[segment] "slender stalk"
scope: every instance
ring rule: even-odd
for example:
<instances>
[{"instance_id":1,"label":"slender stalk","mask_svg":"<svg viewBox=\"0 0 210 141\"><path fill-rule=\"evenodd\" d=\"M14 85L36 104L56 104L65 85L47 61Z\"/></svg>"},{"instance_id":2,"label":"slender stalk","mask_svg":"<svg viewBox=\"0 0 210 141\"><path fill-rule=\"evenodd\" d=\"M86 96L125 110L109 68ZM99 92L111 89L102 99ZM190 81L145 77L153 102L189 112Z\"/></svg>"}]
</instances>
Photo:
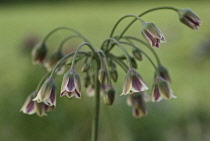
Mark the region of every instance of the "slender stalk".
<instances>
[{"instance_id":1,"label":"slender stalk","mask_svg":"<svg viewBox=\"0 0 210 141\"><path fill-rule=\"evenodd\" d=\"M150 12L163 9L167 9L172 10L177 12L178 10L179 9L172 7L166 6L164 7L158 7L150 9L138 15L140 17L141 17L146 14ZM122 38L122 37L125 33L130 27L137 19L134 19L134 20L130 22L122 32L119 37L118 39Z\"/></svg>"},{"instance_id":2,"label":"slender stalk","mask_svg":"<svg viewBox=\"0 0 210 141\"><path fill-rule=\"evenodd\" d=\"M95 114L92 124L92 132L91 141L97 141L98 139L98 131L99 121L100 105L100 83L98 79L98 78L99 77L95 77ZM100 68L100 61L97 60L97 64L96 75L97 76L98 76L98 71Z\"/></svg>"},{"instance_id":3,"label":"slender stalk","mask_svg":"<svg viewBox=\"0 0 210 141\"><path fill-rule=\"evenodd\" d=\"M105 54L102 49L101 51L100 49L101 54L103 55L104 61L105 66L107 75L108 77L107 76L108 80L108 83L111 84L111 79L110 74L108 70L109 70L109 67L106 55Z\"/></svg>"},{"instance_id":4,"label":"slender stalk","mask_svg":"<svg viewBox=\"0 0 210 141\"><path fill-rule=\"evenodd\" d=\"M113 41L116 45L117 43L117 45L124 53L128 62L129 66L129 68L132 68L131 59L130 61L129 55L125 49L116 39L112 38L109 38L103 42L103 46L104 45L106 41L107 42Z\"/></svg>"},{"instance_id":5,"label":"slender stalk","mask_svg":"<svg viewBox=\"0 0 210 141\"><path fill-rule=\"evenodd\" d=\"M120 60L115 56L111 54L110 55L110 56L113 60L114 61L127 73L128 68L129 69L127 65L122 61Z\"/></svg>"},{"instance_id":6,"label":"slender stalk","mask_svg":"<svg viewBox=\"0 0 210 141\"><path fill-rule=\"evenodd\" d=\"M57 69L58 67L59 69L60 65L62 65L68 58L72 57L75 53L76 52L71 52L73 53L70 53L65 56L61 59L60 60L60 61L56 63L58 64L56 64L51 72L50 77L53 77L54 76ZM86 55L90 55L90 53L83 51L82 51L78 52L78 53Z\"/></svg>"},{"instance_id":7,"label":"slender stalk","mask_svg":"<svg viewBox=\"0 0 210 141\"><path fill-rule=\"evenodd\" d=\"M147 47L154 55L154 56L156 59L159 66L161 63L159 58L157 54L152 47L142 40L135 37L129 36L123 36L122 38L135 40L136 41L141 43Z\"/></svg>"},{"instance_id":8,"label":"slender stalk","mask_svg":"<svg viewBox=\"0 0 210 141\"><path fill-rule=\"evenodd\" d=\"M145 56L150 62L154 68L156 72L157 76L160 76L160 74L156 66L150 57L143 51L137 47L133 44L131 44L127 42L120 42L120 43L129 45L135 48L136 49L140 50L142 53L142 54L146 55Z\"/></svg>"},{"instance_id":9,"label":"slender stalk","mask_svg":"<svg viewBox=\"0 0 210 141\"><path fill-rule=\"evenodd\" d=\"M50 74L50 72L49 72L45 74L39 82L37 86L36 91L38 91L43 83Z\"/></svg>"},{"instance_id":10,"label":"slender stalk","mask_svg":"<svg viewBox=\"0 0 210 141\"><path fill-rule=\"evenodd\" d=\"M172 7L166 6L164 7L158 7L150 9L138 15L138 17L141 17L146 14L150 12L163 9L167 9L172 10L177 12L178 10L179 9ZM137 22L137 18L136 18L128 24L117 39L118 40L120 40L123 36L125 33L136 20ZM109 51L115 46L112 45L108 51Z\"/></svg>"},{"instance_id":11,"label":"slender stalk","mask_svg":"<svg viewBox=\"0 0 210 141\"><path fill-rule=\"evenodd\" d=\"M112 38L115 31L117 27L122 20L126 18L131 17L135 18L135 20L139 20L142 24L146 22L142 21L144 20L142 19L138 16L134 15L129 14L131 15L126 15L120 18L116 23L112 29L112 30L109 37ZM108 41L107 46L108 47L110 43L110 41Z\"/></svg>"},{"instance_id":12,"label":"slender stalk","mask_svg":"<svg viewBox=\"0 0 210 141\"><path fill-rule=\"evenodd\" d=\"M59 51L61 51L65 43L70 40L74 38L81 37L78 35L71 35L62 40L58 48Z\"/></svg>"},{"instance_id":13,"label":"slender stalk","mask_svg":"<svg viewBox=\"0 0 210 141\"><path fill-rule=\"evenodd\" d=\"M54 29L47 34L43 40L43 43L45 43L51 35L57 31L62 30L69 30L75 33L85 40L87 42L89 42L81 33L74 29L70 27L62 26L63 27L58 27Z\"/></svg>"},{"instance_id":14,"label":"slender stalk","mask_svg":"<svg viewBox=\"0 0 210 141\"><path fill-rule=\"evenodd\" d=\"M73 68L74 68L75 63L76 61L75 62L77 54L80 49L84 46L85 46L85 45L89 47L92 51L93 52L97 55L98 55L98 59L99 57L101 64L102 62L103 64L102 59L100 55L96 50L90 43L86 42L85 42L81 44L80 44L76 51L75 52L72 62L71 70ZM102 63L101 67L103 65Z\"/></svg>"}]
</instances>

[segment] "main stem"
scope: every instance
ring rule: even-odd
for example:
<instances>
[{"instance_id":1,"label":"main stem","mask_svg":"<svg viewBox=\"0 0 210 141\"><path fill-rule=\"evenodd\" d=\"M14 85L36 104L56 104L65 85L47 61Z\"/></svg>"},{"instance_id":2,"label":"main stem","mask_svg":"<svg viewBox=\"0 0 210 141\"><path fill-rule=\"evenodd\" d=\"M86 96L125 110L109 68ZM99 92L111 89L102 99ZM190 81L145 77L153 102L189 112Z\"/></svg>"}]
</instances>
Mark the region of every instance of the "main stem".
<instances>
[{"instance_id":1,"label":"main stem","mask_svg":"<svg viewBox=\"0 0 210 141\"><path fill-rule=\"evenodd\" d=\"M95 116L92 123L92 134L91 141L97 141L98 137L98 129L99 121L100 105L100 83L98 79L98 78L99 77L95 77L95 91L96 89L95 94ZM100 68L100 63L98 60L97 63L96 76L99 76L98 75L98 71Z\"/></svg>"}]
</instances>

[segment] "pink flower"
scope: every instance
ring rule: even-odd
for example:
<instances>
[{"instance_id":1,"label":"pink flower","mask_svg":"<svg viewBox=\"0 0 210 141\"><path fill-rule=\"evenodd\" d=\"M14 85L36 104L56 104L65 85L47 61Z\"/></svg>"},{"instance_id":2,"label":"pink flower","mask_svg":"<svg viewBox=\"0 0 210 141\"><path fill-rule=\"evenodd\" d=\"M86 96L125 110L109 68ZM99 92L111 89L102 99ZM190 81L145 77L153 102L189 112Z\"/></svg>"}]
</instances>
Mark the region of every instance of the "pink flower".
<instances>
[{"instance_id":1,"label":"pink flower","mask_svg":"<svg viewBox=\"0 0 210 141\"><path fill-rule=\"evenodd\" d=\"M70 69L66 74L65 72L63 79L61 89L61 93L60 95L61 97L65 95L69 98L71 98L75 96L77 98L81 98L81 87L79 75L77 73L74 69Z\"/></svg>"}]
</instances>

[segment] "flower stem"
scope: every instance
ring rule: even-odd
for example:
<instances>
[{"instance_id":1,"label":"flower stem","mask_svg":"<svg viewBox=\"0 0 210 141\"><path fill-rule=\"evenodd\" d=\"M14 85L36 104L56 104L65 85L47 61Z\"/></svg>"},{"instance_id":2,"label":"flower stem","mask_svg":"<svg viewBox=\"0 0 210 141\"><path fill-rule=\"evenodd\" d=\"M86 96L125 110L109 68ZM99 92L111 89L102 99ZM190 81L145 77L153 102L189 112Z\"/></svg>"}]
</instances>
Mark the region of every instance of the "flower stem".
<instances>
[{"instance_id":1,"label":"flower stem","mask_svg":"<svg viewBox=\"0 0 210 141\"><path fill-rule=\"evenodd\" d=\"M143 51L133 44L132 44L125 42L120 42L120 43L129 45L135 48L136 49L140 50L143 55L144 53L144 55L150 62L154 68L156 72L157 76L160 76L160 74L156 66L150 57Z\"/></svg>"},{"instance_id":2,"label":"flower stem","mask_svg":"<svg viewBox=\"0 0 210 141\"><path fill-rule=\"evenodd\" d=\"M153 54L157 61L158 65L162 64L161 63L159 58L157 54L152 47L142 40L135 37L129 36L125 36L121 37L129 40L130 39L131 39L143 44L144 45L149 49L150 49L150 50Z\"/></svg>"},{"instance_id":3,"label":"flower stem","mask_svg":"<svg viewBox=\"0 0 210 141\"><path fill-rule=\"evenodd\" d=\"M150 12L163 9L167 9L175 11L179 10L178 9L173 7L166 6L164 7L158 7L150 9L144 12L137 16L141 17L146 14ZM120 39L125 33L129 28L137 19L134 19L134 20L130 22L122 32L119 37L118 39Z\"/></svg>"},{"instance_id":4,"label":"flower stem","mask_svg":"<svg viewBox=\"0 0 210 141\"><path fill-rule=\"evenodd\" d=\"M97 141L98 137L98 129L99 121L100 105L100 83L98 79L98 78L99 77L95 77L95 91L96 89L95 94L95 116L92 123L92 132L91 141ZM100 61L97 61L97 63L96 76L99 76L98 75L98 71L100 68Z\"/></svg>"},{"instance_id":5,"label":"flower stem","mask_svg":"<svg viewBox=\"0 0 210 141\"><path fill-rule=\"evenodd\" d=\"M62 26L60 27L58 27L54 29L47 34L43 40L43 43L45 43L51 35L57 31L62 30L69 30L75 33L82 38L87 42L89 42L83 35L76 30L70 27Z\"/></svg>"}]
</instances>

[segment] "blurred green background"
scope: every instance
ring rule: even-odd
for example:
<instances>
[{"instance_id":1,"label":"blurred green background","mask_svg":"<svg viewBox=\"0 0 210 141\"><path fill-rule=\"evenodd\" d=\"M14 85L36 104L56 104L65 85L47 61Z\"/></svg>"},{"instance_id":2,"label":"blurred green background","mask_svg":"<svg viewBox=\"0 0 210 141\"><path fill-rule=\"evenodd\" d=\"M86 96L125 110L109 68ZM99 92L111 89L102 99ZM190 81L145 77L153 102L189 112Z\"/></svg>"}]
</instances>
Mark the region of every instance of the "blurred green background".
<instances>
[{"instance_id":1,"label":"blurred green background","mask_svg":"<svg viewBox=\"0 0 210 141\"><path fill-rule=\"evenodd\" d=\"M209 28L210 30L209 1L179 1L175 2L165 1L152 1L146 2L140 1L96 2L90 2L43 3L29 4L0 4L0 11L0 91L0 140L3 141L66 141L85 141L90 140L91 130L91 123L93 115L94 98L87 97L84 89L81 100L62 98L58 97L56 110L49 113L47 117L40 118L36 115L30 116L24 114L19 111L26 98L36 87L40 79L45 73L45 69L31 64L30 47L25 47L27 40L34 39L34 40L43 38L49 31L58 26L70 26L78 30L91 41L95 46L99 46L103 40L108 37L112 27L117 20L124 15L129 14L138 14L150 8L161 6L174 6L180 8L184 8L188 7L198 14L202 20L202 25L198 31L194 31L179 22L177 14L171 11L163 10L151 13L143 17L147 21L154 22L162 31L166 38L167 42L161 45L161 49L155 49L163 63L170 71L172 82L171 86L175 94L178 98L167 101L163 101L156 103L148 103L147 106L149 112L147 116L139 119L133 118L131 108L126 105L126 97L120 96L124 79L125 73L121 71L119 82L114 84L117 91L116 99L114 105L110 107L101 104L99 141L137 141L141 140L148 141L210 141L210 114L209 110L210 104L209 88L210 80L210 62L209 57L203 58L196 53L203 49L202 44L210 39ZM153 81L153 68L145 58L143 62L138 62L139 65L138 70L142 75L147 83L151 88ZM48 46L53 49L57 47L63 36L67 34L66 32L60 32L49 39ZM128 35L134 35L140 38L140 25L136 24L129 30ZM56 80L59 93L62 76L58 76ZM119 33L123 27L130 20L126 20L117 31ZM77 40L69 44L69 46L75 46L81 41ZM151 53L145 49L149 54Z\"/></svg>"}]
</instances>

